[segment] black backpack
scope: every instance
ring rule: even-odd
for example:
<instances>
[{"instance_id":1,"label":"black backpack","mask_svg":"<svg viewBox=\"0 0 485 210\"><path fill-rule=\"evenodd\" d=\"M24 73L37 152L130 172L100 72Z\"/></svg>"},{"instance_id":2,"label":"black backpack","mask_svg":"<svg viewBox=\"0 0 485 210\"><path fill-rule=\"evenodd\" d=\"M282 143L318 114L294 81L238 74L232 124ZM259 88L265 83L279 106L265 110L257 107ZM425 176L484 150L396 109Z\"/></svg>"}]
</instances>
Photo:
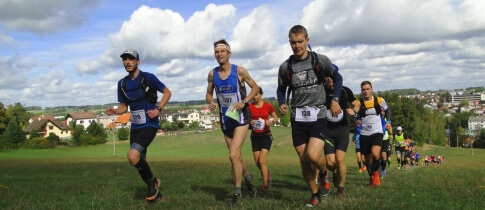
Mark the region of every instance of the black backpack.
<instances>
[{"instance_id":1,"label":"black backpack","mask_svg":"<svg viewBox=\"0 0 485 210\"><path fill-rule=\"evenodd\" d=\"M129 79L128 76L124 77L121 82L121 87L125 101L127 101L131 100L137 102L141 101L146 100L150 103L157 103L157 90L153 88L150 88L143 72L140 71L140 84L138 87L128 90L126 90L126 82L125 80ZM129 98L126 93L127 92L137 90L137 89L141 89L144 94L144 98L137 97L139 98L133 99Z\"/></svg>"},{"instance_id":2,"label":"black backpack","mask_svg":"<svg viewBox=\"0 0 485 210\"><path fill-rule=\"evenodd\" d=\"M366 112L367 108L365 106L364 99L362 98L360 100L360 104L359 115L360 117L364 117L367 116L365 112ZM382 115L382 109L378 102L378 97L374 96L374 107L376 111L376 115Z\"/></svg>"},{"instance_id":3,"label":"black backpack","mask_svg":"<svg viewBox=\"0 0 485 210\"><path fill-rule=\"evenodd\" d=\"M319 62L318 57L316 53L312 51L308 51L309 53L312 64L312 68L318 80L317 84L324 84L324 80L325 76L324 69L323 65ZM289 88L287 94L287 100L285 101L289 102L289 98L291 93L293 90L292 84L291 83L293 74L294 74L292 66L292 61L295 59L293 54L288 58L287 67L283 83L288 85Z\"/></svg>"}]
</instances>

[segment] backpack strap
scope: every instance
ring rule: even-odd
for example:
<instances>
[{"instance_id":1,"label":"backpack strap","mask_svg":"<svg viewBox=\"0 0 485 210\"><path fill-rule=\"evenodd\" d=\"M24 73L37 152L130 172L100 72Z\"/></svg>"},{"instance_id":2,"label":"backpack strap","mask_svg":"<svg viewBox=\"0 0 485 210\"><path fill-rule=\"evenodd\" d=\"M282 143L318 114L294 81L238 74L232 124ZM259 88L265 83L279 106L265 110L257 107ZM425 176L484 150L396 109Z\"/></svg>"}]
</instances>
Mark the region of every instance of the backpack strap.
<instances>
[{"instance_id":1,"label":"backpack strap","mask_svg":"<svg viewBox=\"0 0 485 210\"><path fill-rule=\"evenodd\" d=\"M360 102L359 116L363 117L367 116L366 113L367 107L365 105L363 97L362 99L361 97ZM374 107L376 111L376 115L382 115L381 113L382 109L378 102L378 97L374 97Z\"/></svg>"}]
</instances>

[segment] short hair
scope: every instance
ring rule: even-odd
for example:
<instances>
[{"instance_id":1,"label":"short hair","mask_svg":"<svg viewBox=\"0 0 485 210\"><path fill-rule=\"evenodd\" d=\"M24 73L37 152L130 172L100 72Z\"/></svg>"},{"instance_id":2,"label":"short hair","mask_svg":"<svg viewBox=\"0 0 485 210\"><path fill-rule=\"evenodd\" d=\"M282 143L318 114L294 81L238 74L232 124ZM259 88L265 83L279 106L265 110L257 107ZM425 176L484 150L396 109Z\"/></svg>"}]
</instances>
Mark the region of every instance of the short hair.
<instances>
[{"instance_id":1,"label":"short hair","mask_svg":"<svg viewBox=\"0 0 485 210\"><path fill-rule=\"evenodd\" d=\"M371 86L372 89L372 85L370 81L364 81L361 83L361 87L368 84Z\"/></svg>"},{"instance_id":2,"label":"short hair","mask_svg":"<svg viewBox=\"0 0 485 210\"><path fill-rule=\"evenodd\" d=\"M223 44L229 46L230 48L230 46L226 40L225 39L221 39L215 42L214 43L214 48L219 44Z\"/></svg>"},{"instance_id":3,"label":"short hair","mask_svg":"<svg viewBox=\"0 0 485 210\"><path fill-rule=\"evenodd\" d=\"M262 95L263 93L263 91L261 87L259 87L259 89L258 93Z\"/></svg>"},{"instance_id":4,"label":"short hair","mask_svg":"<svg viewBox=\"0 0 485 210\"><path fill-rule=\"evenodd\" d=\"M288 37L289 37L293 34L304 34L305 38L308 38L308 34L306 28L304 26L300 25L296 25L292 27L289 31Z\"/></svg>"}]
</instances>

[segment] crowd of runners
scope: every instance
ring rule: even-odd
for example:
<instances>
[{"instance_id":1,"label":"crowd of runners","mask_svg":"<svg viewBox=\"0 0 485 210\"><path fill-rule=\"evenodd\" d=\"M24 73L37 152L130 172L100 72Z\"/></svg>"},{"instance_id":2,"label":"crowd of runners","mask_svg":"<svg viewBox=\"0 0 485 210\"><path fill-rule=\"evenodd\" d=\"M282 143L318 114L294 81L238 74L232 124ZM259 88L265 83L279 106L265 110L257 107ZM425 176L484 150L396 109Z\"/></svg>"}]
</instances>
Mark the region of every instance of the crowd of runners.
<instances>
[{"instance_id":1,"label":"crowd of runners","mask_svg":"<svg viewBox=\"0 0 485 210\"><path fill-rule=\"evenodd\" d=\"M305 205L311 207L321 205L322 196L327 196L331 192L330 175L338 196L344 196L347 171L345 157L349 142L350 119L358 126L353 139L356 149L359 172L367 171L369 178L369 186L378 187L389 166L393 146L396 154L398 168L403 169L419 164L419 154L413 151L414 146L400 126L394 131L391 125L390 109L383 98L374 96L371 81L363 81L360 86L362 97L357 99L349 88L343 85L343 78L338 69L327 56L313 52L309 44L310 40L306 28L300 25L295 25L289 30L288 37L293 54L279 66L278 77L277 98L281 115L290 115L291 128L293 145L300 162L302 174L310 194ZM256 196L258 192L265 193L269 191L272 182L271 171L266 163L273 141L270 126L278 121L278 117L272 105L262 100L263 91L245 68L229 62L232 52L229 43L222 38L213 44L215 59L219 65L208 73L206 99L210 110L218 109L221 127L228 150L234 187L231 200L232 204L241 204L243 200L242 185L243 178L250 197ZM147 202L163 199L160 189L160 179L154 176L146 160L147 150L155 135L159 125L158 114L170 99L171 92L155 75L139 70L140 59L137 51L130 49L120 55L128 75L118 82L118 100L120 104L117 109L106 109L108 115L126 113L130 107L131 121L130 148L127 156L129 161L138 171L142 180L147 184ZM247 164L242 158L241 149L249 129L254 160L261 174L261 188L255 187L255 177L248 171ZM441 157L432 156L423 158L424 164L442 163ZM164 93L160 101L157 97L157 92ZM246 86L251 88L250 92L246 92Z\"/></svg>"}]
</instances>

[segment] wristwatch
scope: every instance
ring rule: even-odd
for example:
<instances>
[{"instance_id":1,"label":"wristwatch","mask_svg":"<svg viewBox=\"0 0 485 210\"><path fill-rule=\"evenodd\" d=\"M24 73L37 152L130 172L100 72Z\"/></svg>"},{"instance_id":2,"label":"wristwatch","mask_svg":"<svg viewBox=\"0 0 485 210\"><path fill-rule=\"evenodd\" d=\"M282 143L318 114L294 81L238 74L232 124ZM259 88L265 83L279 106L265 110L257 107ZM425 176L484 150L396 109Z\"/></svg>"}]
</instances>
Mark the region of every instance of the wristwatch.
<instances>
[{"instance_id":1,"label":"wristwatch","mask_svg":"<svg viewBox=\"0 0 485 210\"><path fill-rule=\"evenodd\" d=\"M241 102L245 104L247 104L247 102L244 98Z\"/></svg>"},{"instance_id":2,"label":"wristwatch","mask_svg":"<svg viewBox=\"0 0 485 210\"><path fill-rule=\"evenodd\" d=\"M339 102L339 97L333 97L333 99L334 101Z\"/></svg>"},{"instance_id":3,"label":"wristwatch","mask_svg":"<svg viewBox=\"0 0 485 210\"><path fill-rule=\"evenodd\" d=\"M156 106L156 109L161 112L162 111L162 107L158 106Z\"/></svg>"}]
</instances>

